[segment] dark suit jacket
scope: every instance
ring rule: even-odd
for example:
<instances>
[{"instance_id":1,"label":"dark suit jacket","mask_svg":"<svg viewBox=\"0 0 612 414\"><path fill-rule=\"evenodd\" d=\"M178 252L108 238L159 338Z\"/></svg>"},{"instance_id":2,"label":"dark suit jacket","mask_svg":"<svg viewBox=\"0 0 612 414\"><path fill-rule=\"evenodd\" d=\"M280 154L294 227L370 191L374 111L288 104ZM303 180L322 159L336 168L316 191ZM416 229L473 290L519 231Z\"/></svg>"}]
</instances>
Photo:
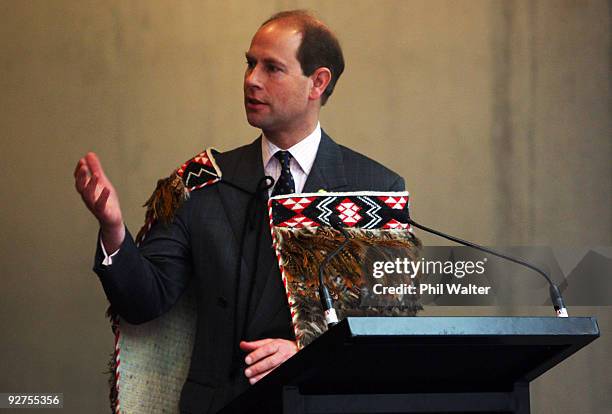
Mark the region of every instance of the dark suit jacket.
<instances>
[{"instance_id":1,"label":"dark suit jacket","mask_svg":"<svg viewBox=\"0 0 612 414\"><path fill-rule=\"evenodd\" d=\"M294 339L287 301L273 250L264 201L255 207L259 229L247 225L243 233L250 196L227 184L219 183L194 192L178 211L171 225L158 224L153 227L140 248L136 247L129 232L111 266L101 266L102 256L99 246L94 268L115 311L130 323L142 323L161 315L175 303L190 281L196 292L198 317L195 343L188 378L182 390L180 406L182 412L196 413L215 412L249 386L244 374L244 354L236 351L240 339L283 338ZM338 145L323 132L317 156L302 192L376 190L400 191L404 189L403 179L383 166L345 147ZM215 156L224 180L254 192L259 179L264 176L260 138L253 143ZM242 250L242 263L239 269L238 258Z\"/></svg>"}]
</instances>

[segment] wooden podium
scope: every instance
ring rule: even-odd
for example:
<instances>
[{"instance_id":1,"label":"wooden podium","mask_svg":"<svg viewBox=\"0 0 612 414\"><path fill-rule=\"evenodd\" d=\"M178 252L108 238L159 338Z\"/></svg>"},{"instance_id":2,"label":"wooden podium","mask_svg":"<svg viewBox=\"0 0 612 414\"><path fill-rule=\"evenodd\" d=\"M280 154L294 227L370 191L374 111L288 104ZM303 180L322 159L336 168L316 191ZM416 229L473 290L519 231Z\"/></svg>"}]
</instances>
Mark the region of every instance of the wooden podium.
<instances>
[{"instance_id":1,"label":"wooden podium","mask_svg":"<svg viewBox=\"0 0 612 414\"><path fill-rule=\"evenodd\" d=\"M598 337L599 331L596 320L588 317L554 318L543 317L350 317L342 321L231 402L219 413L285 413L289 414L384 413L530 413L529 383Z\"/></svg>"}]
</instances>

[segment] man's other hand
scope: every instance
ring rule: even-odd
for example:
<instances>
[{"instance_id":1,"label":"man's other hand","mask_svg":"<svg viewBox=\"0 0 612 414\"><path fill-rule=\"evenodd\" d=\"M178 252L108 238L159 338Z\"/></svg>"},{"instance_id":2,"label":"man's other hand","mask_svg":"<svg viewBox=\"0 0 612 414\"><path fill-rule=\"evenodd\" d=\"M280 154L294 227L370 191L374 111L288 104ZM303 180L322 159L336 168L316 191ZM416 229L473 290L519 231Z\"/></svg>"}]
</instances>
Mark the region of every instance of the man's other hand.
<instances>
[{"instance_id":1,"label":"man's other hand","mask_svg":"<svg viewBox=\"0 0 612 414\"><path fill-rule=\"evenodd\" d=\"M248 353L244 360L248 366L244 373L249 380L250 384L254 384L274 369L296 353L298 350L296 343L285 339L263 339L261 340L249 342L245 341L240 341L240 348L244 351Z\"/></svg>"},{"instance_id":2,"label":"man's other hand","mask_svg":"<svg viewBox=\"0 0 612 414\"><path fill-rule=\"evenodd\" d=\"M106 176L96 153L90 152L77 163L74 173L76 190L81 196L85 204L100 223L102 241L106 250L109 254L118 250L125 236L125 231L118 197L116 191L111 183Z\"/></svg>"}]
</instances>

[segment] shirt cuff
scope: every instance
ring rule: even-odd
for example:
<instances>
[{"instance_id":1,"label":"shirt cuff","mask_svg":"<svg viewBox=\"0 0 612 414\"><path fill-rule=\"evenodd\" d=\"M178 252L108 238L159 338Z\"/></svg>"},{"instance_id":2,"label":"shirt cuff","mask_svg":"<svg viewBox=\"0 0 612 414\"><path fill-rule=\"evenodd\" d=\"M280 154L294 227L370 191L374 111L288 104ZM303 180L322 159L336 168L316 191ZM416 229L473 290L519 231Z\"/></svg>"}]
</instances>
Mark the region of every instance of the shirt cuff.
<instances>
[{"instance_id":1,"label":"shirt cuff","mask_svg":"<svg viewBox=\"0 0 612 414\"><path fill-rule=\"evenodd\" d=\"M113 265L112 264L114 255L115 256L116 256L120 249L118 249L113 253L109 255L108 255L106 250L102 241L102 238L100 237L99 241L104 258L102 261L102 265L107 266Z\"/></svg>"}]
</instances>

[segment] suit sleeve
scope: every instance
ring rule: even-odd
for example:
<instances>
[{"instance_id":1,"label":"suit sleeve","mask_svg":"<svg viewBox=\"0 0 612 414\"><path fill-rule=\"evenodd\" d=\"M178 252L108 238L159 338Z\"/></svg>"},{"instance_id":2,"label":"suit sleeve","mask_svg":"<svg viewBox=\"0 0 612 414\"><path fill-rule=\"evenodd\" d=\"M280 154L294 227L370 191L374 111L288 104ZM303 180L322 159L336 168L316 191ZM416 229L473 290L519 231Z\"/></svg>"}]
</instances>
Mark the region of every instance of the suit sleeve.
<instances>
[{"instance_id":1,"label":"suit sleeve","mask_svg":"<svg viewBox=\"0 0 612 414\"><path fill-rule=\"evenodd\" d=\"M113 264L109 266L102 265L103 255L99 241L93 270L97 273L107 297L113 309L127 321L133 324L143 323L153 319L166 312L178 299L189 282L191 271L191 255L188 228L184 214L177 214L173 222L167 225L161 223L154 225L139 248L135 243L132 236L127 229L125 238L118 253L113 259Z\"/></svg>"},{"instance_id":2,"label":"suit sleeve","mask_svg":"<svg viewBox=\"0 0 612 414\"><path fill-rule=\"evenodd\" d=\"M391 187L387 190L392 191L405 191L405 181L402 177L398 175L391 185Z\"/></svg>"}]
</instances>

